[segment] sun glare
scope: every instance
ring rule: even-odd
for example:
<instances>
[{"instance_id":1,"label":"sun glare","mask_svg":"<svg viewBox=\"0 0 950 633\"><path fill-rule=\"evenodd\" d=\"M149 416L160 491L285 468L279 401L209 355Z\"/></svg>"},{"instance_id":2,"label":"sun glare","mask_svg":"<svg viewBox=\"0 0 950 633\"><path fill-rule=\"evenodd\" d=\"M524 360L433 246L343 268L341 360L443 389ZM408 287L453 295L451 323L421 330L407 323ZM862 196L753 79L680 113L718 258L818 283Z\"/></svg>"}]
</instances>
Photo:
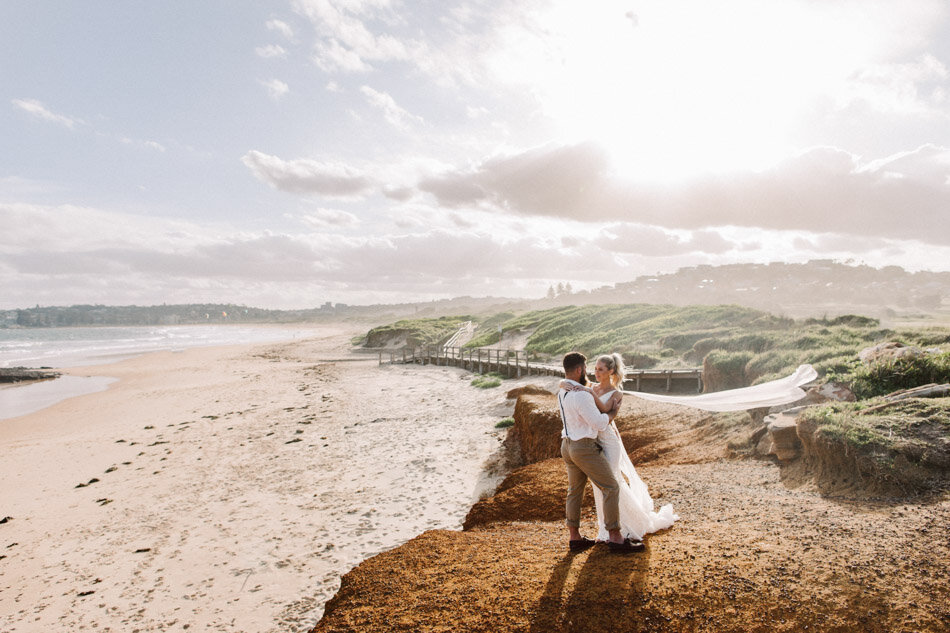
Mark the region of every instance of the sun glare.
<instances>
[{"instance_id":1,"label":"sun glare","mask_svg":"<svg viewBox=\"0 0 950 633\"><path fill-rule=\"evenodd\" d=\"M632 179L672 180L698 173L765 169L795 148L791 132L803 110L818 96L831 92L869 53L870 28L840 28L841 16L819 15L820 6L789 1L764 3L748 0L711 3L675 1L659 3L631 3L627 11L612 4L561 4L539 18L537 40L522 47L521 70L532 75L546 114L556 121L566 140L596 139L612 156L618 175Z\"/></svg>"}]
</instances>

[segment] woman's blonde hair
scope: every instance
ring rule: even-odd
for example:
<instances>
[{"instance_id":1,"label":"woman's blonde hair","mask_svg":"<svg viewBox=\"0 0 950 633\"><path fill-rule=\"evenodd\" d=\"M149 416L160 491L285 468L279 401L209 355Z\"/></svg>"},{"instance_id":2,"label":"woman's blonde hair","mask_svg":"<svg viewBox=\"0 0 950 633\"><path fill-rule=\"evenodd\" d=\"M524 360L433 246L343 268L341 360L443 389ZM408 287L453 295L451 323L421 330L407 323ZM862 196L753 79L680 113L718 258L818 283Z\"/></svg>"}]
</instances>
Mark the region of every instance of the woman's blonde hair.
<instances>
[{"instance_id":1,"label":"woman's blonde hair","mask_svg":"<svg viewBox=\"0 0 950 633\"><path fill-rule=\"evenodd\" d=\"M601 355L597 358L596 362L601 362L610 372L609 378L612 385L618 389L622 389L622 384L624 379L625 367L621 356L617 353Z\"/></svg>"}]
</instances>

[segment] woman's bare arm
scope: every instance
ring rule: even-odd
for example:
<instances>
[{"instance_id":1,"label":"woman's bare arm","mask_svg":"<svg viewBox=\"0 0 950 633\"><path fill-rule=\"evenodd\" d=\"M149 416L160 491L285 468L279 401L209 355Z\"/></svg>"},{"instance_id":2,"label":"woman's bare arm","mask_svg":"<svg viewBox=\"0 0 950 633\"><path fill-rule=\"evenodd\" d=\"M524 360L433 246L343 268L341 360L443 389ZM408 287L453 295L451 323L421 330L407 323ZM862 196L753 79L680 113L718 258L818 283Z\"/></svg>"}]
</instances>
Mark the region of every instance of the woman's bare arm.
<instances>
[{"instance_id":1,"label":"woman's bare arm","mask_svg":"<svg viewBox=\"0 0 950 633\"><path fill-rule=\"evenodd\" d=\"M586 391L596 396L591 388L587 386L583 386L568 380L561 380L559 383L559 388L568 391L577 391L579 390Z\"/></svg>"}]
</instances>

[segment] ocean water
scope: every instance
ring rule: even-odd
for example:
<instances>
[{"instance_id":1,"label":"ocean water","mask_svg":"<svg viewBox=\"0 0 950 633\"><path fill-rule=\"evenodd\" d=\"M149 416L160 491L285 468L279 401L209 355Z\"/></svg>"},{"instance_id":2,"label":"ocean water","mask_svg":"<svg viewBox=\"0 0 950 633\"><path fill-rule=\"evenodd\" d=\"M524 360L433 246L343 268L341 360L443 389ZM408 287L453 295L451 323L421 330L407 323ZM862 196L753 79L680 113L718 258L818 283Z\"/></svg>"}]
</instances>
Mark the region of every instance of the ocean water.
<instances>
[{"instance_id":1,"label":"ocean water","mask_svg":"<svg viewBox=\"0 0 950 633\"><path fill-rule=\"evenodd\" d=\"M196 326L88 327L20 329L0 329L0 367L60 368L104 364L155 351L177 351L192 347L275 342L307 337L316 332L275 326L200 325ZM67 398L105 390L114 379L105 376L97 377L64 376L54 380L12 385L0 385L0 420L21 416L43 409Z\"/></svg>"},{"instance_id":2,"label":"ocean water","mask_svg":"<svg viewBox=\"0 0 950 633\"><path fill-rule=\"evenodd\" d=\"M278 326L202 325L185 326L91 327L36 328L24 329L0 329L0 367L68 367L101 364L156 351L175 351L192 347L274 342L309 336L311 332Z\"/></svg>"}]
</instances>

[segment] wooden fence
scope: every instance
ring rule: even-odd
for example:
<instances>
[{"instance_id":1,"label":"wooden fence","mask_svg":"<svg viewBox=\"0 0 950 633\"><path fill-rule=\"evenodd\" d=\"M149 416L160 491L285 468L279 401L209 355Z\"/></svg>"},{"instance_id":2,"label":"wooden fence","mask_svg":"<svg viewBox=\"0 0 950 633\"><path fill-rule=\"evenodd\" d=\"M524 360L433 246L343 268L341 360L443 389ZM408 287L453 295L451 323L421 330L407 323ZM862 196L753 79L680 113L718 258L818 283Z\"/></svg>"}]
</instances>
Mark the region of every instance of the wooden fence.
<instances>
[{"instance_id":1,"label":"wooden fence","mask_svg":"<svg viewBox=\"0 0 950 633\"><path fill-rule=\"evenodd\" d=\"M459 367L475 373L498 373L508 378L517 378L534 375L563 376L562 365L533 359L526 351L491 348L465 348L453 346L433 346L406 348L379 353L379 364L411 363L415 364ZM633 391L689 393L702 393L703 387L701 367L684 369L627 369L623 389Z\"/></svg>"},{"instance_id":2,"label":"wooden fence","mask_svg":"<svg viewBox=\"0 0 950 633\"><path fill-rule=\"evenodd\" d=\"M416 347L387 352L379 352L379 363L413 363L427 365L456 366L478 373L496 372L510 378L517 378L530 375L559 375L564 372L560 367L531 360L530 356L523 350L506 350L491 348L469 348L433 346Z\"/></svg>"}]
</instances>

